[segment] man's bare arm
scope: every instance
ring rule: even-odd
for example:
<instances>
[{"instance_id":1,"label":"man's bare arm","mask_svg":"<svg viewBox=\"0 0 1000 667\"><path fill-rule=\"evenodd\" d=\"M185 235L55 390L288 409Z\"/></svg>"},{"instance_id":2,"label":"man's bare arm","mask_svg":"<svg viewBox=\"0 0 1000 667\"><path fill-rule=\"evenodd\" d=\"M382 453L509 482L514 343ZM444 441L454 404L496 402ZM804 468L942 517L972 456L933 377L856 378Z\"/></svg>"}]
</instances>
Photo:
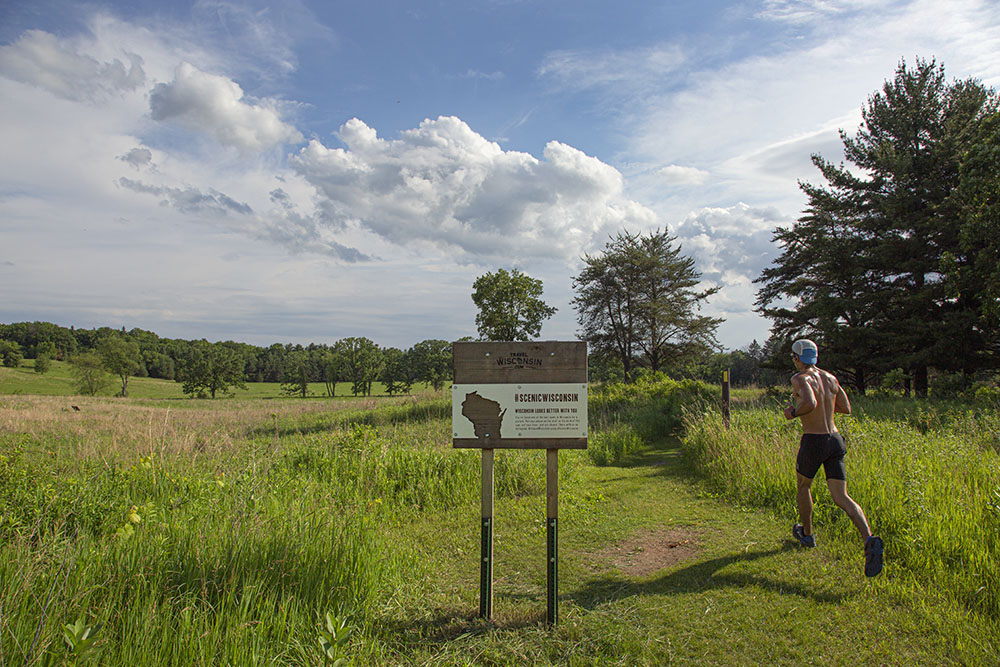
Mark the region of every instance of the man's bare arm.
<instances>
[{"instance_id":1,"label":"man's bare arm","mask_svg":"<svg viewBox=\"0 0 1000 667\"><path fill-rule=\"evenodd\" d=\"M838 385L838 390L835 402L835 412L849 415L852 411L851 405L848 397L843 387Z\"/></svg>"},{"instance_id":2,"label":"man's bare arm","mask_svg":"<svg viewBox=\"0 0 1000 667\"><path fill-rule=\"evenodd\" d=\"M803 377L797 375L792 377L792 384L799 401L788 406L785 411L785 415L787 419L793 419L809 413L816 408L817 402L815 394L809 382Z\"/></svg>"}]
</instances>

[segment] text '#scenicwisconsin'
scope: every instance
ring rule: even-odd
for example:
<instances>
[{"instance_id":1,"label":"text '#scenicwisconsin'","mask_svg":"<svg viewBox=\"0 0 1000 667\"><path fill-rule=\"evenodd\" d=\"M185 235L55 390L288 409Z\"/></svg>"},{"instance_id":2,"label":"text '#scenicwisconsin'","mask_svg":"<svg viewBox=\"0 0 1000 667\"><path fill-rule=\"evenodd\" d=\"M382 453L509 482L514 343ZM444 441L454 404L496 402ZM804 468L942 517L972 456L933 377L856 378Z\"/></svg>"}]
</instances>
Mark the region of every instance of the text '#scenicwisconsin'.
<instances>
[{"instance_id":1,"label":"text '#scenicwisconsin'","mask_svg":"<svg viewBox=\"0 0 1000 667\"><path fill-rule=\"evenodd\" d=\"M514 402L579 402L579 393L514 393Z\"/></svg>"}]
</instances>

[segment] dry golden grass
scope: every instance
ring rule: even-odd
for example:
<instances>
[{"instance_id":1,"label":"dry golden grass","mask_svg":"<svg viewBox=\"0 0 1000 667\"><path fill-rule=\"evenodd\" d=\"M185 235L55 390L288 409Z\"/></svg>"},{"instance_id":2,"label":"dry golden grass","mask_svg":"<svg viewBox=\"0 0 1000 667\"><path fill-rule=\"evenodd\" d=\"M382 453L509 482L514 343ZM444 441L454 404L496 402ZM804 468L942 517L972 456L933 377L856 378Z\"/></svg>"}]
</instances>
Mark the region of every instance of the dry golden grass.
<instances>
[{"instance_id":1,"label":"dry golden grass","mask_svg":"<svg viewBox=\"0 0 1000 667\"><path fill-rule=\"evenodd\" d=\"M285 400L253 399L237 401L186 401L182 402L100 397L19 395L0 397L0 432L23 434L49 447L72 447L74 456L178 456L225 451L253 439L277 438L302 425L321 420L322 415L347 411L369 411L377 405L404 405L419 402L418 397L334 400Z\"/></svg>"}]
</instances>

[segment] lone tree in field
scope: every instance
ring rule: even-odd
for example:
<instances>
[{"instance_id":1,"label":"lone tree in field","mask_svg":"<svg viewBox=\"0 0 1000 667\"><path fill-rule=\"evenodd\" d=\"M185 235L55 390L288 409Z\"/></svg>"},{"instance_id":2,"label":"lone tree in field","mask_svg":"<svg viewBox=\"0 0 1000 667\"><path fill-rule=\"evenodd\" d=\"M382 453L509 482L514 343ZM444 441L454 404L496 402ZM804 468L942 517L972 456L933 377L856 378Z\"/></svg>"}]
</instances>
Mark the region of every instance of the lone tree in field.
<instances>
[{"instance_id":1,"label":"lone tree in field","mask_svg":"<svg viewBox=\"0 0 1000 667\"><path fill-rule=\"evenodd\" d=\"M336 343L342 353L345 373L347 378L352 382L352 392L355 396L360 395L370 396L373 382L378 379L384 366L384 361L382 351L377 344L365 337L348 337Z\"/></svg>"},{"instance_id":2,"label":"lone tree in field","mask_svg":"<svg viewBox=\"0 0 1000 667\"><path fill-rule=\"evenodd\" d=\"M20 365L23 359L23 355L19 344L14 341L0 340L0 358L2 358L2 362L5 367L16 368Z\"/></svg>"},{"instance_id":3,"label":"lone tree in field","mask_svg":"<svg viewBox=\"0 0 1000 667\"><path fill-rule=\"evenodd\" d=\"M291 396L299 396L305 399L309 394L310 368L309 353L302 348L291 352L287 357L282 378L281 390L283 394Z\"/></svg>"},{"instance_id":4,"label":"lone tree in field","mask_svg":"<svg viewBox=\"0 0 1000 667\"><path fill-rule=\"evenodd\" d=\"M119 378L121 382L121 397L127 396L127 389L129 378L139 370L141 358L139 347L135 342L124 338L117 334L111 334L102 339L98 347L98 352L106 370Z\"/></svg>"},{"instance_id":5,"label":"lone tree in field","mask_svg":"<svg viewBox=\"0 0 1000 667\"><path fill-rule=\"evenodd\" d=\"M235 350L222 343L212 344L205 340L193 341L186 351L182 369L183 382L182 389L185 394L200 397L207 393L214 399L218 393L226 394L231 387L246 389L244 374L245 363L243 357Z\"/></svg>"},{"instance_id":6,"label":"lone tree in field","mask_svg":"<svg viewBox=\"0 0 1000 667\"><path fill-rule=\"evenodd\" d=\"M381 379L387 393L391 396L397 393L409 393L414 381L414 371L412 367L412 356L397 348L388 347L382 350L383 360L383 367Z\"/></svg>"},{"instance_id":7,"label":"lone tree in field","mask_svg":"<svg viewBox=\"0 0 1000 667\"><path fill-rule=\"evenodd\" d=\"M416 344L406 352L410 358L416 380L430 384L435 391L440 390L446 381L451 380L452 366L452 346L450 342L438 339L427 339Z\"/></svg>"},{"instance_id":8,"label":"lone tree in field","mask_svg":"<svg viewBox=\"0 0 1000 667\"><path fill-rule=\"evenodd\" d=\"M54 344L48 341L43 341L36 344L34 370L35 372L41 374L47 373L51 367L51 361L56 355L56 348Z\"/></svg>"},{"instance_id":9,"label":"lone tree in field","mask_svg":"<svg viewBox=\"0 0 1000 667\"><path fill-rule=\"evenodd\" d=\"M479 310L475 320L481 340L508 341L527 341L540 335L543 320L550 318L558 310L545 304L540 298L543 291L542 282L515 269L510 273L501 268L495 273L487 273L477 278L473 285L472 298Z\"/></svg>"},{"instance_id":10,"label":"lone tree in field","mask_svg":"<svg viewBox=\"0 0 1000 667\"><path fill-rule=\"evenodd\" d=\"M336 384L346 376L345 363L343 355L343 346L336 344L333 347L322 351L318 357L318 364L325 386L328 397L336 397Z\"/></svg>"},{"instance_id":11,"label":"lone tree in field","mask_svg":"<svg viewBox=\"0 0 1000 667\"><path fill-rule=\"evenodd\" d=\"M70 372L76 382L76 388L79 393L93 396L100 392L112 381L104 369L103 361L97 353L91 352L86 352L81 354L74 355L70 361Z\"/></svg>"},{"instance_id":12,"label":"lone tree in field","mask_svg":"<svg viewBox=\"0 0 1000 667\"><path fill-rule=\"evenodd\" d=\"M817 155L811 156L827 185L800 184L810 202L803 216L790 227L776 230L774 238L783 252L759 278L758 311L773 320L772 336L786 340L804 336L817 338L830 368L844 372L861 391L873 376L900 366L911 374L917 395L928 393L928 368L968 372L981 367L988 357L997 358L995 336L983 329L982 286L996 265L977 256L975 212L985 210L975 203L990 188L962 187L963 178L992 173L989 159L977 160L976 146L996 138L979 130L997 107L996 93L974 80L946 82L943 66L919 59L912 69L903 62L862 110L863 121L855 137L840 133L849 166L834 164ZM979 157L995 154L995 145L978 153Z\"/></svg>"},{"instance_id":13,"label":"lone tree in field","mask_svg":"<svg viewBox=\"0 0 1000 667\"><path fill-rule=\"evenodd\" d=\"M664 230L643 235L620 232L607 243L602 254L584 257L585 268L573 282L577 295L573 301L581 328L581 337L589 342L597 353L613 354L621 362L626 379L633 379L635 365L645 366L654 371L683 364L718 347L714 332L723 320L697 314L702 303L719 288L696 290L700 277L691 258L683 256L673 237Z\"/></svg>"}]
</instances>

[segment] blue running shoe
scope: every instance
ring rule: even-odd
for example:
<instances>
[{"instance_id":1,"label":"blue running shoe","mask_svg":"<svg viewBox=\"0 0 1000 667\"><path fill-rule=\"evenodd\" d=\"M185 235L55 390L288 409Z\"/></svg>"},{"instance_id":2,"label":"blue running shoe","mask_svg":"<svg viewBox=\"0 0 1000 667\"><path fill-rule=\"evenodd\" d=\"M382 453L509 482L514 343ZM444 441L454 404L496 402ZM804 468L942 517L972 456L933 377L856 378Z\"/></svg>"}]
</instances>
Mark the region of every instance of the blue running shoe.
<instances>
[{"instance_id":1,"label":"blue running shoe","mask_svg":"<svg viewBox=\"0 0 1000 667\"><path fill-rule=\"evenodd\" d=\"M882 571L883 565L883 558L884 542L880 537L874 536L870 536L866 539L864 548L865 560L865 576L870 577L876 576Z\"/></svg>"},{"instance_id":2,"label":"blue running shoe","mask_svg":"<svg viewBox=\"0 0 1000 667\"><path fill-rule=\"evenodd\" d=\"M815 547L816 543L814 535L805 535L803 526L797 523L793 525L792 532L793 536L805 547Z\"/></svg>"}]
</instances>

